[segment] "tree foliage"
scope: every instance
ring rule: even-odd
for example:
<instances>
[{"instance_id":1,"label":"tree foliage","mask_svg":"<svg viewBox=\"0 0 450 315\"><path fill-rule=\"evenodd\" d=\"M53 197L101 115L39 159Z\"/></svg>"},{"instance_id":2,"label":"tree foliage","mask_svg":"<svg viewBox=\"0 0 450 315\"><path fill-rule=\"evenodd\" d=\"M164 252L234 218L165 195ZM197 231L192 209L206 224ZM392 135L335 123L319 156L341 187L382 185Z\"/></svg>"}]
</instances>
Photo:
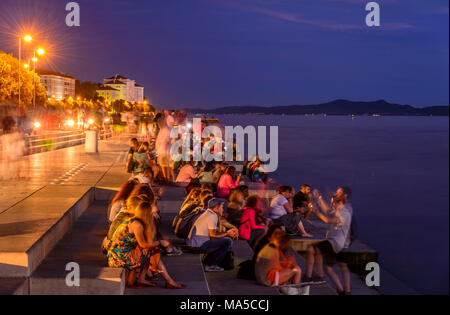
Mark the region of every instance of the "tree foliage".
<instances>
[{"instance_id":1,"label":"tree foliage","mask_svg":"<svg viewBox=\"0 0 450 315\"><path fill-rule=\"evenodd\" d=\"M82 99L92 100L96 100L99 98L98 95L97 91L101 85L98 83L96 83L88 81L84 81L76 80L75 87L77 97L80 97Z\"/></svg>"},{"instance_id":2,"label":"tree foliage","mask_svg":"<svg viewBox=\"0 0 450 315\"><path fill-rule=\"evenodd\" d=\"M10 55L0 51L0 103L12 103L19 104L19 60ZM36 105L44 104L46 97L46 92L45 87L42 86L40 82L40 77L32 71L25 69L22 65L20 70L21 72L21 87L20 91L21 99L21 105L28 107L33 106L33 83L35 84L36 90Z\"/></svg>"}]
</instances>

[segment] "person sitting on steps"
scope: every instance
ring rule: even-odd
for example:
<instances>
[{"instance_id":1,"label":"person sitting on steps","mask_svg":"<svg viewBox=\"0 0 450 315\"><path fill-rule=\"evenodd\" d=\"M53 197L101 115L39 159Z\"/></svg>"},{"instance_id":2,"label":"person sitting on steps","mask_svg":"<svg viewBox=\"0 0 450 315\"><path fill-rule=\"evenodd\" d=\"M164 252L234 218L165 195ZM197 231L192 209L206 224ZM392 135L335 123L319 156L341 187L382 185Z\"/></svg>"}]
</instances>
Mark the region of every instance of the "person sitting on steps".
<instances>
[{"instance_id":1,"label":"person sitting on steps","mask_svg":"<svg viewBox=\"0 0 450 315\"><path fill-rule=\"evenodd\" d=\"M201 253L206 254L206 258L204 260L206 272L216 272L225 270L221 267L219 267L232 247L233 239L237 237L238 232L235 228L222 233L218 232L220 229L219 222L219 217L223 215L223 211L224 201L216 198L211 198L208 203L208 208L196 221L192 227L187 240L187 245L198 250Z\"/></svg>"}]
</instances>

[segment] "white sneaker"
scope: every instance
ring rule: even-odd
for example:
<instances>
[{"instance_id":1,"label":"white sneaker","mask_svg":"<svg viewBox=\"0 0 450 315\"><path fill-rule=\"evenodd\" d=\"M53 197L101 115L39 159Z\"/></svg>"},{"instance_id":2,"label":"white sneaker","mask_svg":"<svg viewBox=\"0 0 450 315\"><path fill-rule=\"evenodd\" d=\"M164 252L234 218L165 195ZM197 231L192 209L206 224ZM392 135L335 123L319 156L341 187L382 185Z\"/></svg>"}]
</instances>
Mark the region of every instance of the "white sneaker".
<instances>
[{"instance_id":1,"label":"white sneaker","mask_svg":"<svg viewBox=\"0 0 450 315\"><path fill-rule=\"evenodd\" d=\"M210 266L206 265L205 268L205 272L220 272L224 271L224 269L216 265L212 265Z\"/></svg>"},{"instance_id":2,"label":"white sneaker","mask_svg":"<svg viewBox=\"0 0 450 315\"><path fill-rule=\"evenodd\" d=\"M310 295L310 286L292 285L286 285L280 287L280 292L285 295Z\"/></svg>"}]
</instances>

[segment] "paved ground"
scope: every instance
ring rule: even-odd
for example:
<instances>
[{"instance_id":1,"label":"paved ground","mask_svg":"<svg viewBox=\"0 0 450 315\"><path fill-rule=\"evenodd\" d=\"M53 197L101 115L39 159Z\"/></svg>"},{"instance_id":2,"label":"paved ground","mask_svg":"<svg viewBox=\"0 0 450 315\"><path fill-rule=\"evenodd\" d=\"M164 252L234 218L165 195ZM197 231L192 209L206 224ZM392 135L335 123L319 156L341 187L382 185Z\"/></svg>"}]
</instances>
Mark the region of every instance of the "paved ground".
<instances>
[{"instance_id":1,"label":"paved ground","mask_svg":"<svg viewBox=\"0 0 450 315\"><path fill-rule=\"evenodd\" d=\"M29 179L11 180L0 180L0 215L14 205L40 190L49 185L77 185L94 186L103 176L114 163L126 159L126 153L129 137L123 135L123 137L99 142L99 150L100 154L88 154L84 152L84 145L77 146L54 151L36 154L30 156L24 157L20 163L22 170L22 174L28 175Z\"/></svg>"}]
</instances>

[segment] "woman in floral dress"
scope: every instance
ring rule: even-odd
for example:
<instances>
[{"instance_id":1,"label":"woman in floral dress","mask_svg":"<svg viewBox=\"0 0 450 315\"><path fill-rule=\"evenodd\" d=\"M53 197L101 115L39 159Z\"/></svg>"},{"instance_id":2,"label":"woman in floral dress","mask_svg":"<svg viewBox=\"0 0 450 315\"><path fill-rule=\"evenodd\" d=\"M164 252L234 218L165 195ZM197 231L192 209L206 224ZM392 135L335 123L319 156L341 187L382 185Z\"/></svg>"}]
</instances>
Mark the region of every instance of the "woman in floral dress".
<instances>
[{"instance_id":1,"label":"woman in floral dress","mask_svg":"<svg viewBox=\"0 0 450 315\"><path fill-rule=\"evenodd\" d=\"M146 286L156 286L156 284L146 280L147 271L153 274L160 273L166 281L166 288L173 289L182 289L186 286L176 283L170 276L160 258L159 245L159 241L154 241L156 233L152 211L152 205L147 202L143 202L136 208L134 217L126 221L119 226L115 232L108 247L108 252L107 256L109 266L115 268L123 268L127 270L127 286L139 285Z\"/></svg>"}]
</instances>

